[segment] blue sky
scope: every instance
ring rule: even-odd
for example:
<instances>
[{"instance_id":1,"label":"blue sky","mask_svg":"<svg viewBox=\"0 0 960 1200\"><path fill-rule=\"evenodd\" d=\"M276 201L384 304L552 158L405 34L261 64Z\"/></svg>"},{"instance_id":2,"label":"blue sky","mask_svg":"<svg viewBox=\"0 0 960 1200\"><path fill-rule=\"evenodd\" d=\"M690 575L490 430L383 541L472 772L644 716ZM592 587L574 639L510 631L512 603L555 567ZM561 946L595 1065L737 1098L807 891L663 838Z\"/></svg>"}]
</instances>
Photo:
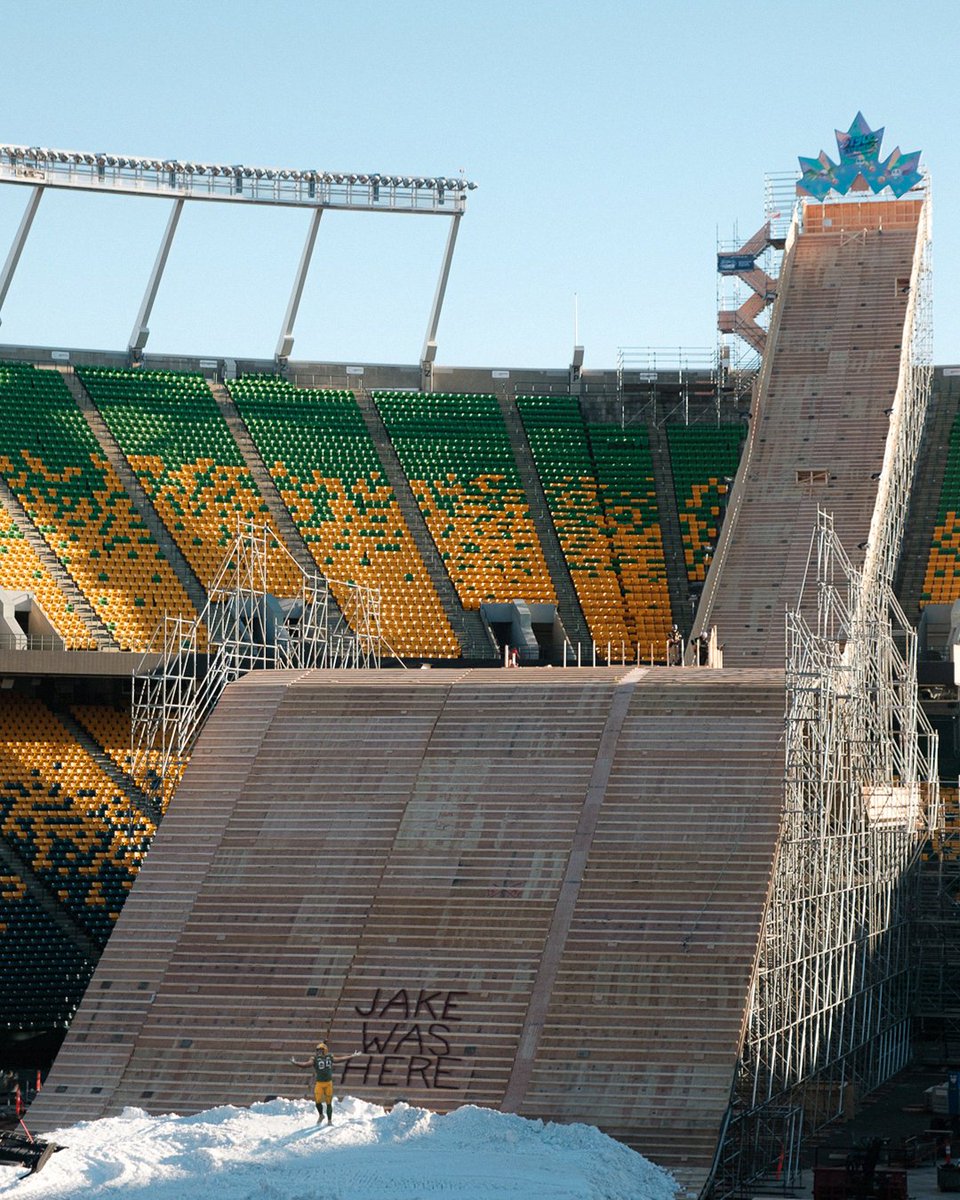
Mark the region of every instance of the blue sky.
<instances>
[{"instance_id":1,"label":"blue sky","mask_svg":"<svg viewBox=\"0 0 960 1200\"><path fill-rule=\"evenodd\" d=\"M439 362L467 366L565 366L573 343L575 294L587 368L613 367L620 346L707 346L715 343L716 241L752 233L761 222L764 173L793 170L798 155L835 154L834 128L846 129L857 111L886 132L882 151L921 149L934 184L935 360L960 363L960 175L956 137L958 21L954 4L807 0L801 5L707 1L427 0L273 1L5 0L0 141L194 160L387 173L466 175L479 183L463 220L439 333ZM167 202L46 193L2 315L2 342L124 348L167 216ZM305 212L187 205L151 322L150 351L272 356L306 228ZM330 214L323 219L297 325L294 358L414 363L419 355L448 223L423 216ZM0 259L5 256L27 199L22 188L0 188Z\"/></svg>"}]
</instances>

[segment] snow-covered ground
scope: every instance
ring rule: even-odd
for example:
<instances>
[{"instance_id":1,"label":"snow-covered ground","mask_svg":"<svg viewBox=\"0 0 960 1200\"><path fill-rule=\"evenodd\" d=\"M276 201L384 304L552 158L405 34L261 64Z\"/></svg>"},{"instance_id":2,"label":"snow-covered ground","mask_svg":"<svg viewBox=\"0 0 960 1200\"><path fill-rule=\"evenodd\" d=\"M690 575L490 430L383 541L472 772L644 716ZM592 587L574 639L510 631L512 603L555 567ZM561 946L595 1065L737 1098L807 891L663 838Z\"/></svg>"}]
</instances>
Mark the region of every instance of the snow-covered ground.
<instances>
[{"instance_id":1,"label":"snow-covered ground","mask_svg":"<svg viewBox=\"0 0 960 1200\"><path fill-rule=\"evenodd\" d=\"M66 1147L52 1156L39 1174L22 1179L23 1168L0 1166L0 1196L16 1196L18 1200L77 1200L100 1197L115 1200L487 1200L673 1200L678 1186L668 1173L591 1126L550 1124L470 1106L442 1116L401 1103L388 1110L348 1097L336 1106L332 1126L318 1125L312 1102L280 1099L243 1108L227 1106L190 1116L150 1116L138 1109L126 1109L122 1116L82 1123L43 1136Z\"/></svg>"}]
</instances>

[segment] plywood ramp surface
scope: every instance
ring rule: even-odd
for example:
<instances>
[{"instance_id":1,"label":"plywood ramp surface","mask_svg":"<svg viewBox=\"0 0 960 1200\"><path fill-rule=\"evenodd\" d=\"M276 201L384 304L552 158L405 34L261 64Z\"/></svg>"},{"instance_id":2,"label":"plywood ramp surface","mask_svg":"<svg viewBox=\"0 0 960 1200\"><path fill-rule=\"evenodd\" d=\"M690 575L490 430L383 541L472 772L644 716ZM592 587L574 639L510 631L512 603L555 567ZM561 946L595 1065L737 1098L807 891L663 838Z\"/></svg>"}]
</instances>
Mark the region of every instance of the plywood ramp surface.
<instances>
[{"instance_id":1,"label":"plywood ramp surface","mask_svg":"<svg viewBox=\"0 0 960 1200\"><path fill-rule=\"evenodd\" d=\"M699 1186L707 1176L733 1081L762 915L775 857L782 801L783 672L597 668L580 670L256 673L228 688L208 725L30 1119L41 1130L138 1106L159 1113L307 1093L307 1079L287 1059L307 1056L318 1036L329 1036L336 1051L361 1050L342 1070L337 1090L388 1105L400 1098L441 1111L472 1102L548 1119L593 1122Z\"/></svg>"},{"instance_id":2,"label":"plywood ramp surface","mask_svg":"<svg viewBox=\"0 0 960 1200\"><path fill-rule=\"evenodd\" d=\"M855 565L863 562L897 386L911 270L917 232L919 202L827 206L836 224L824 228L819 205L805 206L806 231L795 242L768 352L773 355L767 386L753 412L749 463L745 454L736 490L743 495L727 546L714 565L718 572L709 623L716 624L726 666L782 666L785 652L784 613L799 602L818 505L833 514L836 532Z\"/></svg>"}]
</instances>

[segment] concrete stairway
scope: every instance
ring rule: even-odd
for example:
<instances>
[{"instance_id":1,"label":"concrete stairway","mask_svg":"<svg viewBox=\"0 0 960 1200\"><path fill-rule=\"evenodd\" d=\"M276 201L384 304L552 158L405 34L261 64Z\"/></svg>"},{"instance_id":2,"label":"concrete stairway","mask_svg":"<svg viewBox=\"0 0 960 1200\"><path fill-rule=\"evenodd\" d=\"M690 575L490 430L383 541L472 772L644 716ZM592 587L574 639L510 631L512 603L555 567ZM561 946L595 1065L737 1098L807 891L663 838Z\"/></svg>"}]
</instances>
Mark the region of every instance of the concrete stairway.
<instances>
[{"instance_id":1,"label":"concrete stairway","mask_svg":"<svg viewBox=\"0 0 960 1200\"><path fill-rule=\"evenodd\" d=\"M31 867L6 840L0 838L0 868L19 877L26 887L29 896L66 938L71 941L94 965L99 958L103 947L90 936L80 923L58 899L47 883L34 873Z\"/></svg>"},{"instance_id":2,"label":"concrete stairway","mask_svg":"<svg viewBox=\"0 0 960 1200\"><path fill-rule=\"evenodd\" d=\"M177 575L197 613L202 612L206 604L206 591L157 513L151 501L103 418L77 376L70 369L61 372L65 382L110 464L116 473L133 505L165 557Z\"/></svg>"},{"instance_id":3,"label":"concrete stairway","mask_svg":"<svg viewBox=\"0 0 960 1200\"><path fill-rule=\"evenodd\" d=\"M667 435L662 427L649 425L649 434L662 543L667 570L667 582L673 619L688 639L692 626L693 616L681 528L678 515L674 479Z\"/></svg>"},{"instance_id":4,"label":"concrete stairway","mask_svg":"<svg viewBox=\"0 0 960 1200\"><path fill-rule=\"evenodd\" d=\"M57 718L122 793L126 800L143 816L158 825L163 815L160 805L146 796L118 766L114 760L106 753L87 729L63 705L52 708Z\"/></svg>"},{"instance_id":5,"label":"concrete stairway","mask_svg":"<svg viewBox=\"0 0 960 1200\"><path fill-rule=\"evenodd\" d=\"M118 650L119 646L94 609L50 548L17 498L4 481L0 479L0 500L3 506L60 590L64 595L100 649Z\"/></svg>"},{"instance_id":6,"label":"concrete stairway","mask_svg":"<svg viewBox=\"0 0 960 1200\"><path fill-rule=\"evenodd\" d=\"M567 563L560 545L522 421L514 397L500 396L499 402L511 442L515 459L530 511L558 599L558 613L571 645L575 648L578 643L585 649L591 645L591 636L588 625L582 611Z\"/></svg>"},{"instance_id":7,"label":"concrete stairway","mask_svg":"<svg viewBox=\"0 0 960 1200\"><path fill-rule=\"evenodd\" d=\"M429 532L378 410L371 396L357 393L357 402L405 521L462 649L464 660L479 663L491 663L500 659L497 648L478 611L464 609Z\"/></svg>"},{"instance_id":8,"label":"concrete stairway","mask_svg":"<svg viewBox=\"0 0 960 1200\"><path fill-rule=\"evenodd\" d=\"M953 421L960 405L960 378L939 377L932 392L918 458L918 468L911 492L910 505L897 575L896 593L907 617L914 623L918 617L927 564L938 513L940 494L947 464L947 453Z\"/></svg>"},{"instance_id":9,"label":"concrete stairway","mask_svg":"<svg viewBox=\"0 0 960 1200\"><path fill-rule=\"evenodd\" d=\"M290 515L262 458L226 387L221 384L208 381L208 385L253 478L259 492L269 510L271 523L302 570L309 575L323 575Z\"/></svg>"}]
</instances>

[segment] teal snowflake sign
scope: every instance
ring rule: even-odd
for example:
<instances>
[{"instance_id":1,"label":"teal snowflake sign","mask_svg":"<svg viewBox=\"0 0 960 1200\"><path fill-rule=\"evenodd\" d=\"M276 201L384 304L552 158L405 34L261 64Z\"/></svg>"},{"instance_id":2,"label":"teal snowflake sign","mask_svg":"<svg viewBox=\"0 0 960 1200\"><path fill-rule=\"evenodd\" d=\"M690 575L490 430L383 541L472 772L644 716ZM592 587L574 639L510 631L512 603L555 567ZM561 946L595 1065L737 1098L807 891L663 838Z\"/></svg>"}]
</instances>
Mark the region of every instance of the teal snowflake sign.
<instances>
[{"instance_id":1,"label":"teal snowflake sign","mask_svg":"<svg viewBox=\"0 0 960 1200\"><path fill-rule=\"evenodd\" d=\"M799 158L802 175L797 187L797 192L822 201L831 190L843 195L850 191L855 181L861 177L875 194L887 187L899 198L922 180L919 170L920 150L903 155L898 146L884 161L879 158L884 129L872 130L859 111L847 132L835 131L840 159L839 163L834 163L824 151L816 158Z\"/></svg>"}]
</instances>

